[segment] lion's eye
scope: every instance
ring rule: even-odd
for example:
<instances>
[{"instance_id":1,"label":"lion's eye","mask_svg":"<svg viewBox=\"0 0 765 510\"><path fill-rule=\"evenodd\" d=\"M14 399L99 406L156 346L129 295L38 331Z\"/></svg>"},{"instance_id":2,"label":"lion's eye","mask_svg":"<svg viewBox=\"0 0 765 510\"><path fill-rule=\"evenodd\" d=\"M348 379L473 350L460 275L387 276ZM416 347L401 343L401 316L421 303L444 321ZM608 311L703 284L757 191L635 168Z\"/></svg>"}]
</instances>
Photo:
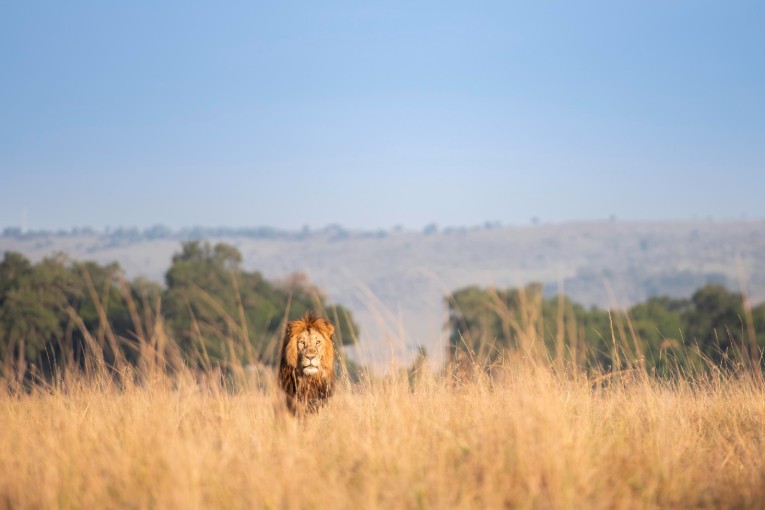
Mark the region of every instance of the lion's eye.
<instances>
[{"instance_id":1,"label":"lion's eye","mask_svg":"<svg viewBox=\"0 0 765 510\"><path fill-rule=\"evenodd\" d=\"M319 340L316 341L316 346L317 346L321 345L321 341Z\"/></svg>"},{"instance_id":2,"label":"lion's eye","mask_svg":"<svg viewBox=\"0 0 765 510\"><path fill-rule=\"evenodd\" d=\"M298 344L299 348L304 348L305 344L303 341L300 341Z\"/></svg>"}]
</instances>

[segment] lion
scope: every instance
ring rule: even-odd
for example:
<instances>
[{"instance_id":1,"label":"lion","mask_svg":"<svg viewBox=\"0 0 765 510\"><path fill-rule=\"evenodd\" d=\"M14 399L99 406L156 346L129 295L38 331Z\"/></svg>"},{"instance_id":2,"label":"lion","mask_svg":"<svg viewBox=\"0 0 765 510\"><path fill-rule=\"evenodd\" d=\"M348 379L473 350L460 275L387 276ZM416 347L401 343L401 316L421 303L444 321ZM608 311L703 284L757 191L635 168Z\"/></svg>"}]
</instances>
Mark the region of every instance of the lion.
<instances>
[{"instance_id":1,"label":"lion","mask_svg":"<svg viewBox=\"0 0 765 510\"><path fill-rule=\"evenodd\" d=\"M334 346L332 338L334 327L330 320L324 317L316 317L309 311L302 319L291 321L287 324L281 350L279 376L279 383L286 395L288 407L293 414L302 414L306 412L317 412L319 408L325 404L333 392L335 383L334 358Z\"/></svg>"}]
</instances>

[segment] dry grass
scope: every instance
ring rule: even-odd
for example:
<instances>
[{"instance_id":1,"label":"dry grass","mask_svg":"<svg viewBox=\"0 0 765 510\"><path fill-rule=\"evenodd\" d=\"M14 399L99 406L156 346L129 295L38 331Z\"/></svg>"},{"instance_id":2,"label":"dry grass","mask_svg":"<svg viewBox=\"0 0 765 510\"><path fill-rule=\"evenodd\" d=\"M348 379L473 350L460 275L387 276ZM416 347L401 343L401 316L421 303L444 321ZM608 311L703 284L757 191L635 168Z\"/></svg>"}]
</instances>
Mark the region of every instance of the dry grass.
<instances>
[{"instance_id":1,"label":"dry grass","mask_svg":"<svg viewBox=\"0 0 765 510\"><path fill-rule=\"evenodd\" d=\"M62 375L53 386L41 379L25 389L7 368L0 393L0 508L572 508L765 508L765 386L760 369L741 367L727 373L713 368L701 375L687 374L663 381L648 377L638 360L629 363L630 370L605 375L591 374L560 356L552 360L542 348L533 313L512 326L514 335L528 340L517 353L507 353L487 377L463 356L455 378L432 373L421 363L416 374L402 370L353 384L344 378L329 405L316 415L297 420L289 414L269 368L249 371L232 360L228 377L220 378L210 366L201 373L187 369L173 340L165 335L159 312L139 336L140 358L134 369L118 358L112 371L103 359L104 342L82 331L92 352L84 371L62 368Z\"/></svg>"},{"instance_id":2,"label":"dry grass","mask_svg":"<svg viewBox=\"0 0 765 510\"><path fill-rule=\"evenodd\" d=\"M662 383L641 377L614 377L596 382L582 375L561 375L537 363L517 361L495 371L492 382L481 376L455 388L436 376L424 373L412 389L404 374L378 378L355 385L344 383L330 405L317 415L299 421L284 412L278 392L263 381L236 391L222 391L218 385L162 376L144 384L122 388L98 378L88 382L74 378L56 388L0 397L0 508L595 508L765 508L765 401L761 386L749 377L718 377L694 382Z\"/></svg>"}]
</instances>

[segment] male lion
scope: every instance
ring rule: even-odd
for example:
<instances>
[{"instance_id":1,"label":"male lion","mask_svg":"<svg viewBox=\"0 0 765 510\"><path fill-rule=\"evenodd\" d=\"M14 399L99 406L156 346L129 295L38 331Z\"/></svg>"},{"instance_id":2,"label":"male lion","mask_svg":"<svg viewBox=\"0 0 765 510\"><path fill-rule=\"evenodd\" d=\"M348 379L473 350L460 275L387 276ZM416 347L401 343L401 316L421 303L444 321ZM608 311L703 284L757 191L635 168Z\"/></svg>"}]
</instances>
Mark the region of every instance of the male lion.
<instances>
[{"instance_id":1,"label":"male lion","mask_svg":"<svg viewBox=\"0 0 765 510\"><path fill-rule=\"evenodd\" d=\"M332 339L334 327L328 318L316 317L309 312L300 320L290 321L287 325L282 346L279 374L279 382L287 397L287 404L292 414L301 414L305 412L316 412L332 394L335 382L334 361L334 347Z\"/></svg>"}]
</instances>

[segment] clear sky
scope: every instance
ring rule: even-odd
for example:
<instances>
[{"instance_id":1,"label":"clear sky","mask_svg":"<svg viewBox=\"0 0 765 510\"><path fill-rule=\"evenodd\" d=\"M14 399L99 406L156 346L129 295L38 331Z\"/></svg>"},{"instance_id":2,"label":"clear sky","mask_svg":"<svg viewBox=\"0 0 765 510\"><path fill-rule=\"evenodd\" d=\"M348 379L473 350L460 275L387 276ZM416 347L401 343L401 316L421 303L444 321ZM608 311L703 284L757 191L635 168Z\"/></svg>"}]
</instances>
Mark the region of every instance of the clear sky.
<instances>
[{"instance_id":1,"label":"clear sky","mask_svg":"<svg viewBox=\"0 0 765 510\"><path fill-rule=\"evenodd\" d=\"M24 215L30 228L51 228L166 225L316 227L335 222L353 228L470 225L490 221L524 225L534 216L544 222L602 219L765 219L765 5L761 2L640 1L628 2L290 2L82 2L69 0L52 2L4 2L0 8L0 227L20 225Z\"/></svg>"}]
</instances>

